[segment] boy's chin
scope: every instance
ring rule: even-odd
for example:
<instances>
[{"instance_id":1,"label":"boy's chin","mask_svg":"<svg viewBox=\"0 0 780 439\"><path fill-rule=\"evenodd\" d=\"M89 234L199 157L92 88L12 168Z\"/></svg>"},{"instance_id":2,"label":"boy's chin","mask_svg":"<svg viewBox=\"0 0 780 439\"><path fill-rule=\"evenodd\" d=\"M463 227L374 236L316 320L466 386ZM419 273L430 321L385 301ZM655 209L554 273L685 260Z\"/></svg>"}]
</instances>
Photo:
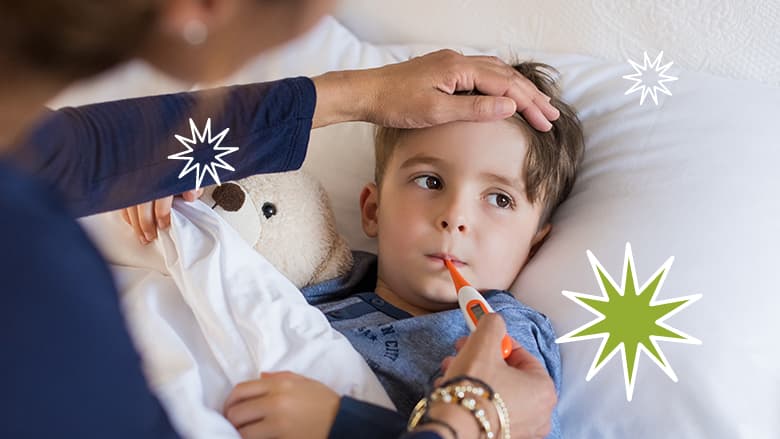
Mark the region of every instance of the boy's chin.
<instances>
[{"instance_id":1,"label":"boy's chin","mask_svg":"<svg viewBox=\"0 0 780 439\"><path fill-rule=\"evenodd\" d=\"M457 308L458 304L456 292L455 292L454 287L451 292L448 291L435 294L429 294L426 298L426 308L428 308L432 311L442 311Z\"/></svg>"}]
</instances>

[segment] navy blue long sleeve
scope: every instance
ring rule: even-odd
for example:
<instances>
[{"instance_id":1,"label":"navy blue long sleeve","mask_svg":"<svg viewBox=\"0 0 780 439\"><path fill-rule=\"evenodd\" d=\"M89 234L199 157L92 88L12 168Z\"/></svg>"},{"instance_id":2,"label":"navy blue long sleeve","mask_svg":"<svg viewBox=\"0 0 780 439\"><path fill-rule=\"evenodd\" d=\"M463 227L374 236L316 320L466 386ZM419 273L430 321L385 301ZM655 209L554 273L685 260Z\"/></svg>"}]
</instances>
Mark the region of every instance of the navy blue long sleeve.
<instances>
[{"instance_id":1,"label":"navy blue long sleeve","mask_svg":"<svg viewBox=\"0 0 780 439\"><path fill-rule=\"evenodd\" d=\"M108 267L73 217L116 208L193 188L194 178L177 178L184 162L166 159L185 148L173 138L173 133L189 136L188 117L193 117L202 129L205 117L211 117L213 129L231 128L223 143L241 148L227 160L237 171L220 175L225 181L254 173L277 171L299 167L305 154L316 96L312 82L305 78L274 83L233 87L223 90L219 99L204 97L204 93L167 95L51 112L12 156L0 157L0 345L4 351L0 367L0 438L168 438L177 436L162 407L147 386L142 373L140 359L133 346L122 317L116 289Z\"/></svg>"},{"instance_id":2,"label":"navy blue long sleeve","mask_svg":"<svg viewBox=\"0 0 780 439\"><path fill-rule=\"evenodd\" d=\"M138 98L58 110L48 114L16 152L16 159L27 170L48 182L60 192L70 212L77 217L128 206L193 189L195 185L195 171L179 179L179 174L185 165L185 161L168 159L169 156L186 150L174 135L191 138L190 118L202 134L209 119L213 138L224 129L230 129L219 146L239 148L222 159L237 170L217 169L221 181L239 179L253 174L285 171L299 168L303 161L309 136L315 100L314 85L307 77L275 82L234 86L197 92ZM197 142L191 155L208 164L215 155L211 144ZM202 185L214 184L207 173Z\"/></svg>"},{"instance_id":3,"label":"navy blue long sleeve","mask_svg":"<svg viewBox=\"0 0 780 439\"><path fill-rule=\"evenodd\" d=\"M407 420L397 412L362 401L345 396L341 398L338 412L328 439L344 439L361 438L384 439L396 439L400 437L404 439L441 439L441 436L434 432L428 431L412 432L404 434L406 430Z\"/></svg>"},{"instance_id":4,"label":"navy blue long sleeve","mask_svg":"<svg viewBox=\"0 0 780 439\"><path fill-rule=\"evenodd\" d=\"M380 439L397 439L404 433L407 421L397 412L362 401L345 396L340 399L339 411L329 434L329 439L367 438Z\"/></svg>"}]
</instances>

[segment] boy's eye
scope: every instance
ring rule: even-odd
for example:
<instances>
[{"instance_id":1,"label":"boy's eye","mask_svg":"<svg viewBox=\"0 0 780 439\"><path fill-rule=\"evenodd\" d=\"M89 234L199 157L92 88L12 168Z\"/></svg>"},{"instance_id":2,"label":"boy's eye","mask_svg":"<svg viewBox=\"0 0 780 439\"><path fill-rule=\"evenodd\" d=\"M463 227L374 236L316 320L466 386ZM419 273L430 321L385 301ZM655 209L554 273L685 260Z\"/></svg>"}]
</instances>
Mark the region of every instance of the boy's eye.
<instances>
[{"instance_id":1,"label":"boy's eye","mask_svg":"<svg viewBox=\"0 0 780 439\"><path fill-rule=\"evenodd\" d=\"M440 179L434 176L426 175L415 178L414 181L417 185L424 189L428 189L435 190L441 189L442 185Z\"/></svg>"},{"instance_id":2,"label":"boy's eye","mask_svg":"<svg viewBox=\"0 0 780 439\"><path fill-rule=\"evenodd\" d=\"M490 203L500 208L504 209L513 207L513 200L508 196L504 194L500 193L493 193L489 194L487 198Z\"/></svg>"}]
</instances>

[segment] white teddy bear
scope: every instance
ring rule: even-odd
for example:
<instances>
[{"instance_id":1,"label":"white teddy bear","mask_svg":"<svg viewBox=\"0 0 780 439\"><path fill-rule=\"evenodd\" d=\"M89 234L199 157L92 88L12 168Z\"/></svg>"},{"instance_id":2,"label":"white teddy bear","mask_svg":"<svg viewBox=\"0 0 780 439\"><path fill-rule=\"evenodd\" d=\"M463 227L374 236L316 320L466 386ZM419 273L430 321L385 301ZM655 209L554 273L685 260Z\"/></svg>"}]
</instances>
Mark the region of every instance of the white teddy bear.
<instances>
[{"instance_id":1,"label":"white teddy bear","mask_svg":"<svg viewBox=\"0 0 780 439\"><path fill-rule=\"evenodd\" d=\"M299 288L337 277L347 272L352 267L352 254L346 242L336 230L334 216L325 190L315 178L301 170L282 173L254 175L240 180L206 188L201 199L237 230L241 236L294 284Z\"/></svg>"}]
</instances>

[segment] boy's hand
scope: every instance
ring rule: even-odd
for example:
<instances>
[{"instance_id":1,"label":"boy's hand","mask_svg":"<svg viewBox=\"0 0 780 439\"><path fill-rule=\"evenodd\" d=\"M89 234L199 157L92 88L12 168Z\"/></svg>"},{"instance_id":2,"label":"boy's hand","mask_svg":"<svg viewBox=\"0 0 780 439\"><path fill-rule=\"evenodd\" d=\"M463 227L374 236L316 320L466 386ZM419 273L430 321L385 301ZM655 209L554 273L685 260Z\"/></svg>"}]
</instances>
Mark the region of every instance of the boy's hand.
<instances>
[{"instance_id":1,"label":"boy's hand","mask_svg":"<svg viewBox=\"0 0 780 439\"><path fill-rule=\"evenodd\" d=\"M499 58L490 56L464 56L452 50L440 50L407 61L374 69L332 72L313 78L317 93L317 102L312 126L317 127L345 121L362 120L390 127L405 128L420 128L455 121L487 121L508 118L518 111L534 127L543 132L552 128L550 121L559 118L559 111L549 103L551 98L541 93L533 83ZM477 90L485 95L453 95L457 91Z\"/></svg>"},{"instance_id":2,"label":"boy's hand","mask_svg":"<svg viewBox=\"0 0 780 439\"><path fill-rule=\"evenodd\" d=\"M240 383L232 391L224 404L224 415L238 431L243 439L277 438L282 439L312 439L327 438L338 411L340 398L338 394L320 382L289 372L261 373L261 379Z\"/></svg>"},{"instance_id":3,"label":"boy's hand","mask_svg":"<svg viewBox=\"0 0 780 439\"><path fill-rule=\"evenodd\" d=\"M157 238L157 228L164 229L170 227L170 214L174 196L167 197L133 206L121 210L122 217L125 222L133 228L141 243L145 245ZM203 189L198 189L185 192L181 194L184 199L191 202L199 198L203 193Z\"/></svg>"}]
</instances>

